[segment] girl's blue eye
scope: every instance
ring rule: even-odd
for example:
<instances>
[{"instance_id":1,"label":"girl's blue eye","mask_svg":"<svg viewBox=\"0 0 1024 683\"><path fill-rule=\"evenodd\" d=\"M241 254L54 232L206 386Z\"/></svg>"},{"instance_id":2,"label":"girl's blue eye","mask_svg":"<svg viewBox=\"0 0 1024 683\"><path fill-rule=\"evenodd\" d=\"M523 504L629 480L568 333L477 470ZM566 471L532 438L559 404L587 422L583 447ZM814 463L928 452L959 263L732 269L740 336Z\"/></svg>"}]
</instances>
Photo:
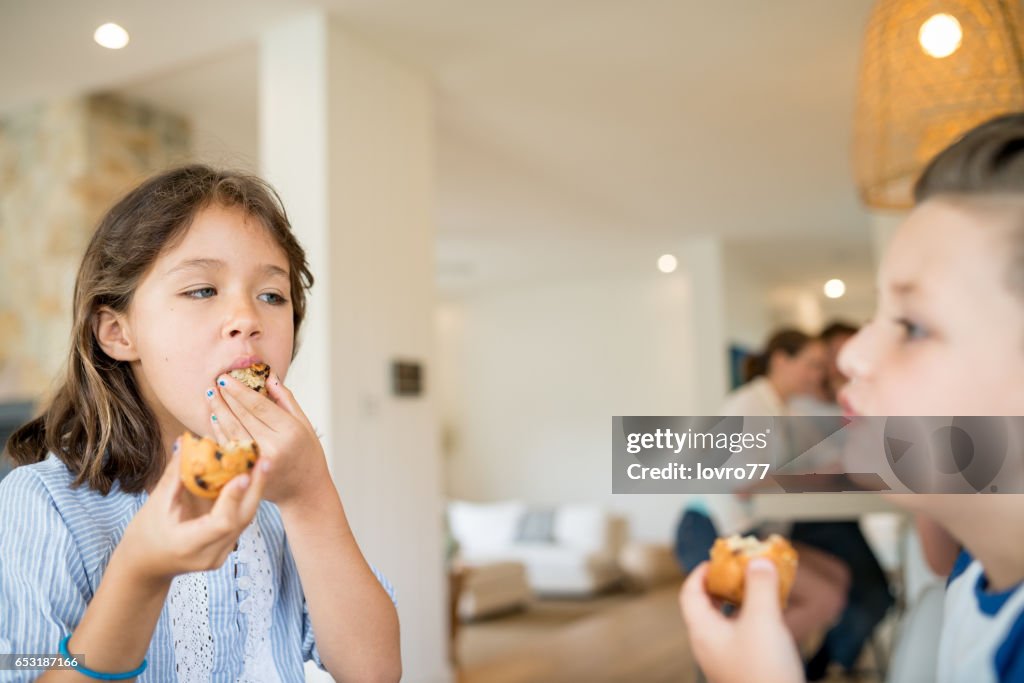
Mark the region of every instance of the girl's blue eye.
<instances>
[{"instance_id":1,"label":"girl's blue eye","mask_svg":"<svg viewBox=\"0 0 1024 683\"><path fill-rule=\"evenodd\" d=\"M267 292L260 295L261 298L265 296L271 298L271 300L264 300L268 303L275 305L280 305L286 303L287 301L284 297L278 294L271 292Z\"/></svg>"},{"instance_id":2,"label":"girl's blue eye","mask_svg":"<svg viewBox=\"0 0 1024 683\"><path fill-rule=\"evenodd\" d=\"M212 287L201 287L184 293L184 296L196 299L204 299L209 297L216 293L216 290Z\"/></svg>"},{"instance_id":3,"label":"girl's blue eye","mask_svg":"<svg viewBox=\"0 0 1024 683\"><path fill-rule=\"evenodd\" d=\"M927 330L922 326L906 318L902 318L895 321L904 329L907 338L912 340L919 339L929 336Z\"/></svg>"}]
</instances>

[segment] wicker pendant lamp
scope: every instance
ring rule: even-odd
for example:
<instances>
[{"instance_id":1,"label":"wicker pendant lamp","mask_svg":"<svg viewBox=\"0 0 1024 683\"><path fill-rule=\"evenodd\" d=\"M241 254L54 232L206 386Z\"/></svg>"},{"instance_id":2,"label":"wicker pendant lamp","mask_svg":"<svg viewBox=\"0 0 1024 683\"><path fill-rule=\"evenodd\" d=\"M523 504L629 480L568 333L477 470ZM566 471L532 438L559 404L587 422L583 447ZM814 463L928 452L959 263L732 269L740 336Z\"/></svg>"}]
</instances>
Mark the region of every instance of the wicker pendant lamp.
<instances>
[{"instance_id":1,"label":"wicker pendant lamp","mask_svg":"<svg viewBox=\"0 0 1024 683\"><path fill-rule=\"evenodd\" d=\"M1024 111L1024 58L1021 47L1020 0L879 0L869 20L864 41L854 135L854 170L861 198L871 208L903 209L912 206L911 188L927 161L970 128L997 115L1011 111Z\"/></svg>"}]
</instances>

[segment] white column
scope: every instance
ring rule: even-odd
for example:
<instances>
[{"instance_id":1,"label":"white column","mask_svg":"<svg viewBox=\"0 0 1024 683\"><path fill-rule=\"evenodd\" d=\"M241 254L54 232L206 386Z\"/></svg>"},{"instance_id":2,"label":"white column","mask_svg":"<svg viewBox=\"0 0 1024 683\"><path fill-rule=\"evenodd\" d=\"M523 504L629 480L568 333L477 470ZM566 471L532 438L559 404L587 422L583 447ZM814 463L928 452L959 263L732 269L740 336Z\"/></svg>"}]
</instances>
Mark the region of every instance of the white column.
<instances>
[{"instance_id":1,"label":"white column","mask_svg":"<svg viewBox=\"0 0 1024 683\"><path fill-rule=\"evenodd\" d=\"M348 33L337 20L315 12L271 29L262 39L260 77L261 168L265 177L278 189L317 277L299 355L287 380L323 437L334 479L364 555L394 582L398 593L405 681L450 681L451 673L447 660L447 619L442 526L441 469L433 387L434 235L434 130L431 89L426 77ZM397 358L423 364L426 390L419 397L398 397L391 394L390 363Z\"/></svg>"},{"instance_id":2,"label":"white column","mask_svg":"<svg viewBox=\"0 0 1024 683\"><path fill-rule=\"evenodd\" d=\"M728 343L726 331L723 255L720 241L714 238L704 236L687 239L683 247L680 261L690 282L692 303L691 307L693 343L693 397L694 415L717 415L728 388Z\"/></svg>"}]
</instances>

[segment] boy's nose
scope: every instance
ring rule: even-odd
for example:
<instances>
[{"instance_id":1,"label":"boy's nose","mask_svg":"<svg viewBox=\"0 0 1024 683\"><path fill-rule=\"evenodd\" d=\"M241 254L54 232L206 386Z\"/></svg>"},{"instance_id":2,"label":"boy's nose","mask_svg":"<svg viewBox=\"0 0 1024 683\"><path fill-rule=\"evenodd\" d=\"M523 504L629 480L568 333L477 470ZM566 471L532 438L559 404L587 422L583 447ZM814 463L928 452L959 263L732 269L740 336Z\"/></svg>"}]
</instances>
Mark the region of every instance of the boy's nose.
<instances>
[{"instance_id":1,"label":"boy's nose","mask_svg":"<svg viewBox=\"0 0 1024 683\"><path fill-rule=\"evenodd\" d=\"M842 346L837 357L836 364L840 372L846 377L851 380L868 376L872 366L871 351L872 337L875 333L873 322L869 322Z\"/></svg>"}]
</instances>

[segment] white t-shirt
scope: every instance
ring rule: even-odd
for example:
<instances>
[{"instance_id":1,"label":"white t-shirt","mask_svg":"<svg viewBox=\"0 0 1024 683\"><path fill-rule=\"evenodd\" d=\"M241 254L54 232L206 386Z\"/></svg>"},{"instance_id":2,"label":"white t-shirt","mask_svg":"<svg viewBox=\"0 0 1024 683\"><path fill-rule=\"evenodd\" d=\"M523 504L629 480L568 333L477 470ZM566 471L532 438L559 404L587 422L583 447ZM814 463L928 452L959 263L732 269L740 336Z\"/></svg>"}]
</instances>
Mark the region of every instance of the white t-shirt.
<instances>
[{"instance_id":1,"label":"white t-shirt","mask_svg":"<svg viewBox=\"0 0 1024 683\"><path fill-rule=\"evenodd\" d=\"M944 608L944 615L937 670L939 683L1024 683L1024 583L1001 592L992 592L987 589L988 582L981 564L964 550L959 557L949 579Z\"/></svg>"},{"instance_id":2,"label":"white t-shirt","mask_svg":"<svg viewBox=\"0 0 1024 683\"><path fill-rule=\"evenodd\" d=\"M764 376L759 376L730 393L725 399L724 403L719 413L723 416L781 416L789 414L789 410L769 380Z\"/></svg>"}]
</instances>

